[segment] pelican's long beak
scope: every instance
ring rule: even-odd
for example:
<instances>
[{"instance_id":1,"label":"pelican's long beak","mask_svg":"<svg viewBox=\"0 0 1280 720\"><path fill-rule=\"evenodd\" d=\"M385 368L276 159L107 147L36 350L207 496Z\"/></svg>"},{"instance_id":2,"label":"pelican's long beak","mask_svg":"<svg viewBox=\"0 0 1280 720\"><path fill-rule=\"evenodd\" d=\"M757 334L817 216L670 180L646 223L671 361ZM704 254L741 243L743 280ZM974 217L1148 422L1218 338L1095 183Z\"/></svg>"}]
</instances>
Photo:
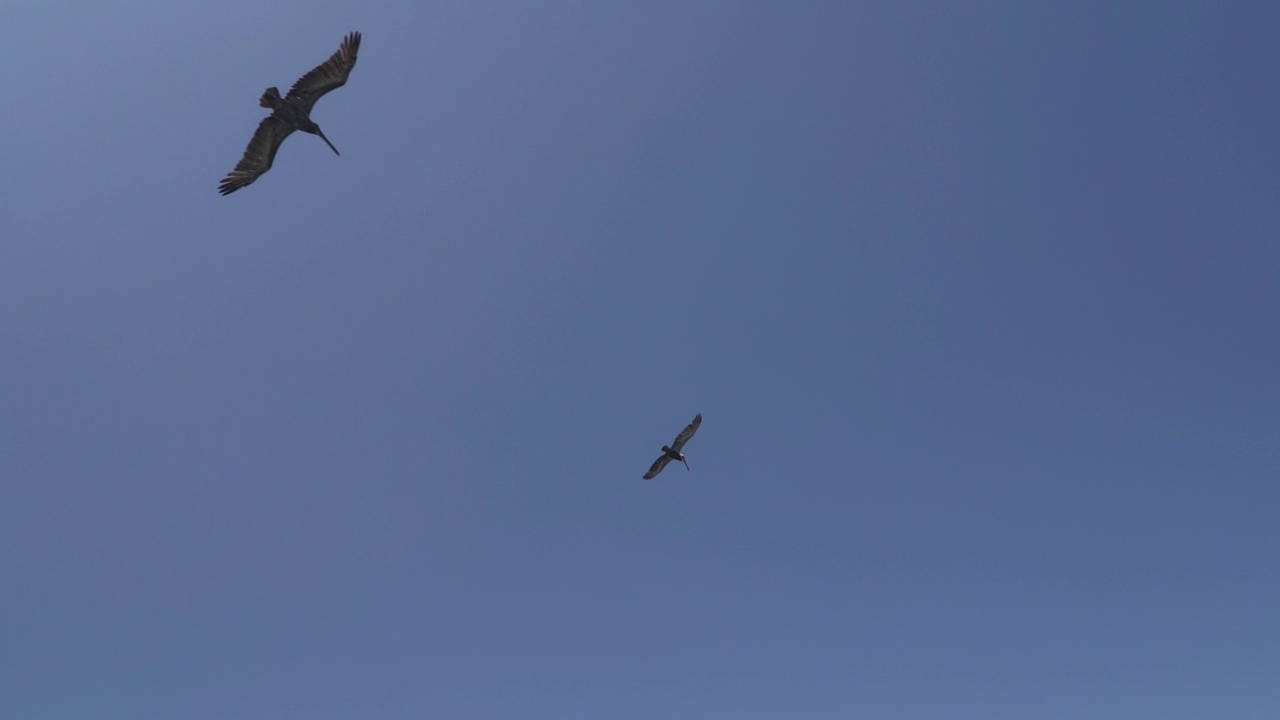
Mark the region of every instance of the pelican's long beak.
<instances>
[{"instance_id":1,"label":"pelican's long beak","mask_svg":"<svg viewBox=\"0 0 1280 720\"><path fill-rule=\"evenodd\" d=\"M324 140L328 146L332 149L334 153L340 156L339 152L336 148L327 138L323 133L317 125L316 130L316 134Z\"/></svg>"},{"instance_id":2,"label":"pelican's long beak","mask_svg":"<svg viewBox=\"0 0 1280 720\"><path fill-rule=\"evenodd\" d=\"M690 471L689 466L686 459L682 458L682 461L686 467L686 471Z\"/></svg>"}]
</instances>

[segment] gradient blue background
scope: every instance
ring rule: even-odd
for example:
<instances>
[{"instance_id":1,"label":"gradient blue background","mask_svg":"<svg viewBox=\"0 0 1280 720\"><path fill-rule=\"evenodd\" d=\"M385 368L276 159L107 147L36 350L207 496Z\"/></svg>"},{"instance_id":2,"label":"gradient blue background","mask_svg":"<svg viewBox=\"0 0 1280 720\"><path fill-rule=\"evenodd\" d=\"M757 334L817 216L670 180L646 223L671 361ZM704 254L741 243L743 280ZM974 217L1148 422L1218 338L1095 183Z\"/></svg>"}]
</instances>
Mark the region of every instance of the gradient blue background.
<instances>
[{"instance_id":1,"label":"gradient blue background","mask_svg":"<svg viewBox=\"0 0 1280 720\"><path fill-rule=\"evenodd\" d=\"M1280 718L1280 150L1280 6L1273 2L493 2L18 2L0 29L0 489L0 716L17 719L809 718L1137 719ZM316 118L344 155L303 134L287 140L270 174L225 199L215 192L264 114L255 101L324 60L351 29L365 35L351 83L318 103ZM656 453L698 411L706 418L683 466L640 480Z\"/></svg>"}]
</instances>

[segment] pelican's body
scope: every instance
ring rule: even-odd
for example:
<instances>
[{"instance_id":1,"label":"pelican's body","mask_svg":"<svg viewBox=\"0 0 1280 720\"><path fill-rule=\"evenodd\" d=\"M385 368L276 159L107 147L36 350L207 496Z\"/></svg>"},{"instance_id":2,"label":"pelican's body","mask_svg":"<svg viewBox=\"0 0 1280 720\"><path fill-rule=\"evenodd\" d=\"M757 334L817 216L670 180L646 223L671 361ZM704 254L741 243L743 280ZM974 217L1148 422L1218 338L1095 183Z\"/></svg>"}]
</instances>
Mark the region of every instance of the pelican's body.
<instances>
[{"instance_id":1,"label":"pelican's body","mask_svg":"<svg viewBox=\"0 0 1280 720\"><path fill-rule=\"evenodd\" d=\"M304 132L318 136L326 142L336 154L340 154L337 150L323 134L318 125L310 119L309 110L299 103L286 97L282 98L277 88L273 87L264 92L260 102L263 106L273 109L272 117L282 121L285 125Z\"/></svg>"},{"instance_id":2,"label":"pelican's body","mask_svg":"<svg viewBox=\"0 0 1280 720\"><path fill-rule=\"evenodd\" d=\"M664 455L669 461L672 460L683 462L688 470L687 460L683 454L665 445L661 447Z\"/></svg>"},{"instance_id":3,"label":"pelican's body","mask_svg":"<svg viewBox=\"0 0 1280 720\"><path fill-rule=\"evenodd\" d=\"M683 429L676 437L671 446L663 445L662 450L663 454L657 458L643 478L648 480L653 478L663 470L668 463L674 460L682 462L689 471L689 467L685 457L681 451L683 447L694 434L700 425L702 418L700 413L695 416L692 422Z\"/></svg>"},{"instance_id":4,"label":"pelican's body","mask_svg":"<svg viewBox=\"0 0 1280 720\"><path fill-rule=\"evenodd\" d=\"M338 155L337 149L309 116L317 100L330 91L344 85L356 62L361 36L360 32L352 32L345 37L339 49L329 59L306 74L295 83L287 95L282 97L276 87L269 87L260 98L260 106L271 109L273 113L262 120L239 163L220 183L219 192L226 195L252 183L271 168L275 155L284 139L297 130L319 136Z\"/></svg>"}]
</instances>

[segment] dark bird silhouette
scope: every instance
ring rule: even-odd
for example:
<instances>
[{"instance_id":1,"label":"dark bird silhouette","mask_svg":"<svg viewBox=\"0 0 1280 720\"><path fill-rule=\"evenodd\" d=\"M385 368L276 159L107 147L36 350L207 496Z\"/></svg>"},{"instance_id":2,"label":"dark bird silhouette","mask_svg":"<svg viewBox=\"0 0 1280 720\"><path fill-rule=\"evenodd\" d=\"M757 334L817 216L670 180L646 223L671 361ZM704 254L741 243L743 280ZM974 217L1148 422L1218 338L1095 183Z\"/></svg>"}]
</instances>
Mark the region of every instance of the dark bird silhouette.
<instances>
[{"instance_id":1,"label":"dark bird silhouette","mask_svg":"<svg viewBox=\"0 0 1280 720\"><path fill-rule=\"evenodd\" d=\"M702 420L700 412L676 437L671 446L662 446L663 454L653 462L649 470L643 477L646 481L656 477L671 460L678 460L685 464L687 470L689 470L687 461L681 450L698 429Z\"/></svg>"},{"instance_id":2,"label":"dark bird silhouette","mask_svg":"<svg viewBox=\"0 0 1280 720\"><path fill-rule=\"evenodd\" d=\"M337 150L309 116L317 100L329 92L345 84L356 63L361 37L360 32L352 32L345 37L339 49L327 60L300 78L282 99L277 87L269 87L260 98L260 106L272 109L273 113L261 121L241 160L219 185L219 194L226 195L250 184L272 167L274 158L282 142L296 130L319 136L338 155Z\"/></svg>"}]
</instances>

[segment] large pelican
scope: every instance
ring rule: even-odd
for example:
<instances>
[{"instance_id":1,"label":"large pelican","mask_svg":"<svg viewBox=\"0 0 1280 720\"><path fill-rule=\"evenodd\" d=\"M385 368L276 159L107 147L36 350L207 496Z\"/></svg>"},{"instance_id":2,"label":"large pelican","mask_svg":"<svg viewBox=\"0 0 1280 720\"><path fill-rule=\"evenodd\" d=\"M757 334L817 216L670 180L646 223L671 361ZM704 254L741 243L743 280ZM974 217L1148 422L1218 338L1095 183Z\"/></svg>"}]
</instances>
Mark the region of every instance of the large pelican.
<instances>
[{"instance_id":1,"label":"large pelican","mask_svg":"<svg viewBox=\"0 0 1280 720\"><path fill-rule=\"evenodd\" d=\"M663 454L654 461L649 470L643 477L646 481L658 475L671 460L678 460L685 464L687 470L690 470L687 461L681 450L686 443L695 433L699 427L702 420L700 412L676 437L670 446L662 446Z\"/></svg>"},{"instance_id":2,"label":"large pelican","mask_svg":"<svg viewBox=\"0 0 1280 720\"><path fill-rule=\"evenodd\" d=\"M277 87L269 87L260 98L260 106L274 110L272 114L261 121L241 160L219 185L219 194L226 195L252 183L271 168L276 153L283 141L296 130L319 136L338 155L337 150L309 116L317 100L329 92L345 84L356 62L361 36L360 32L352 32L345 37L340 47L329 59L306 74L295 83L286 96L282 97Z\"/></svg>"}]
</instances>

